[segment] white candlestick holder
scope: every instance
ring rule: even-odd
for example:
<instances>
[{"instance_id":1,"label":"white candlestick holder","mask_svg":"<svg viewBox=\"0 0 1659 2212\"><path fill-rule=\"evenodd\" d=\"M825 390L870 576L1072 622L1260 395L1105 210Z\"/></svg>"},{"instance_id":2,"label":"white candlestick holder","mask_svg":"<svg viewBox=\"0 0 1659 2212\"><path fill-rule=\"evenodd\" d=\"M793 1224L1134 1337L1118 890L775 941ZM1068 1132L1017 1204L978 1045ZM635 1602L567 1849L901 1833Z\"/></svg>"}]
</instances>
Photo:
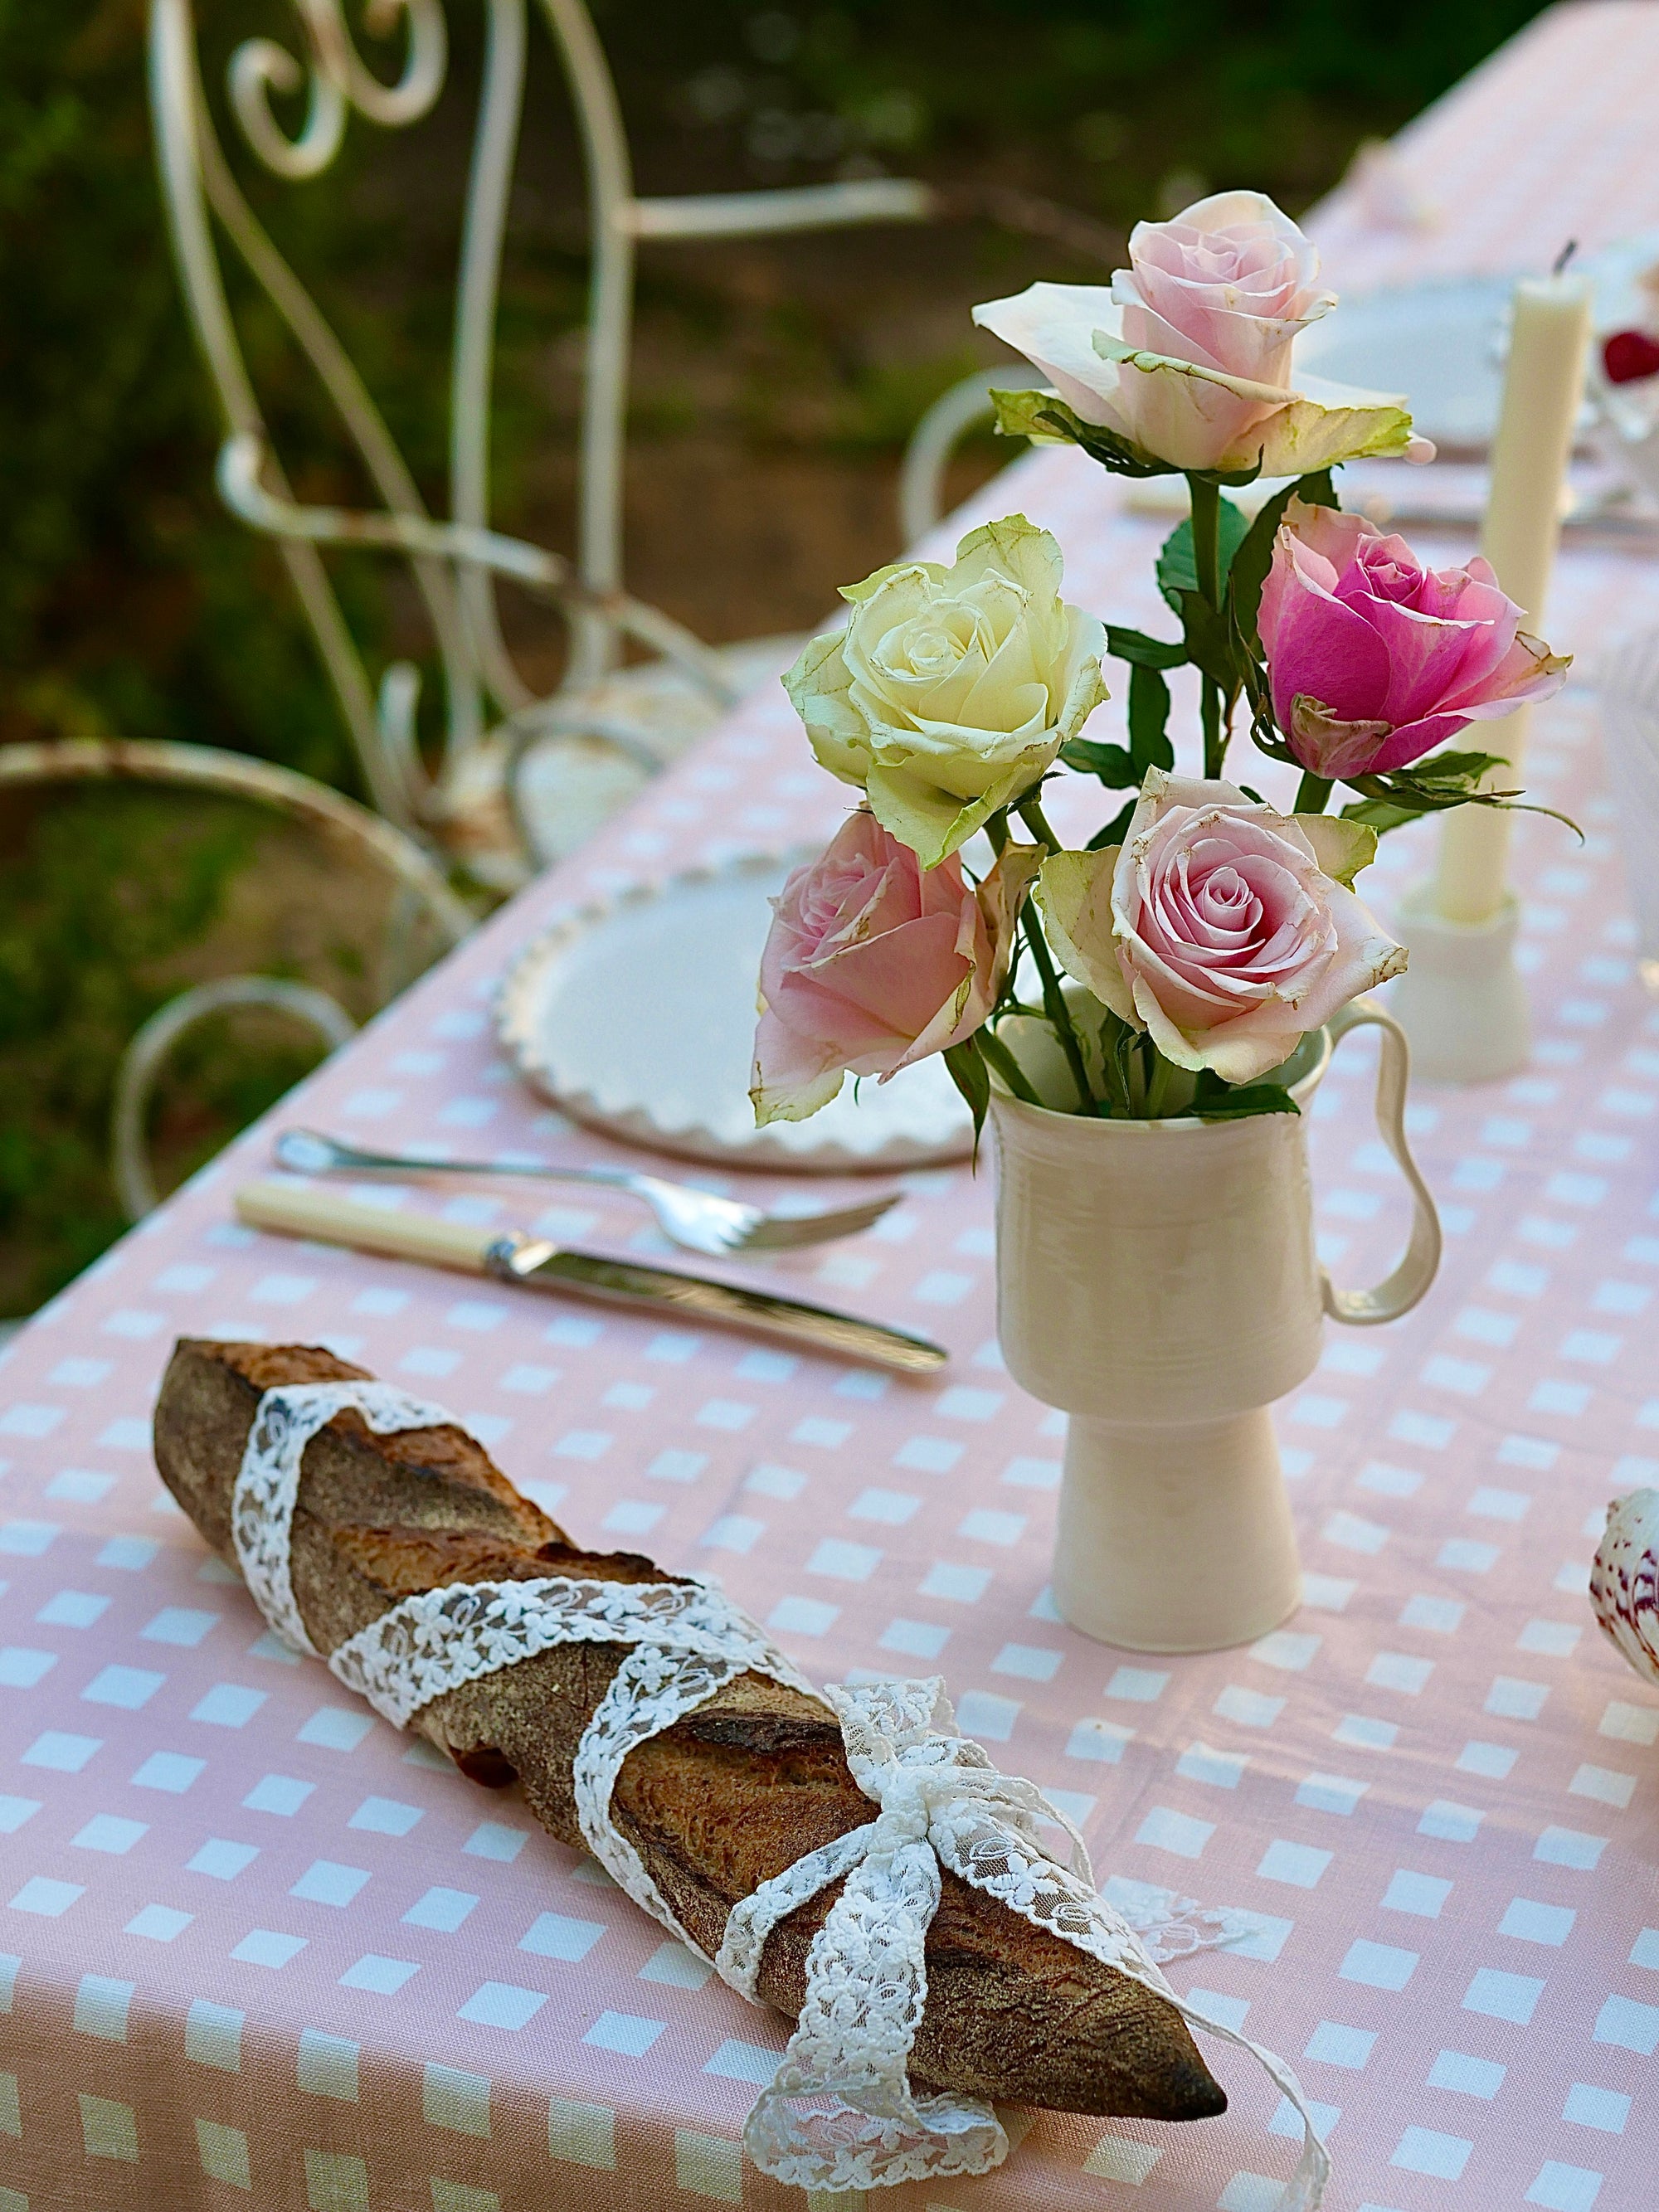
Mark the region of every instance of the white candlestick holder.
<instances>
[{"instance_id":1,"label":"white candlestick holder","mask_svg":"<svg viewBox=\"0 0 1659 2212\"><path fill-rule=\"evenodd\" d=\"M1509 893L1496 915L1477 924L1449 921L1436 910L1432 884L1420 883L1407 892L1399 911L1398 933L1409 950L1408 967L1390 994L1389 1007L1411 1041L1413 1075L1421 1081L1466 1084L1498 1081L1525 1069L1531 1056L1531 1021L1525 985L1515 957L1520 919L1520 903Z\"/></svg>"}]
</instances>

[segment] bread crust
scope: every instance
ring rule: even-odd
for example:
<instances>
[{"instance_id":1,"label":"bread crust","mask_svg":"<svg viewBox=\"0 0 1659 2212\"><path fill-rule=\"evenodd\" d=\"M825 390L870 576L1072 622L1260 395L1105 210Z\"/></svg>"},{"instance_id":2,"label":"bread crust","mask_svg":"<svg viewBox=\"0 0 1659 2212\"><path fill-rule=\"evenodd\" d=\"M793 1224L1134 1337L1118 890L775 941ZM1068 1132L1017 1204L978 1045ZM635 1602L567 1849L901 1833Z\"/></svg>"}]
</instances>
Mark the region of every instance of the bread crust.
<instances>
[{"instance_id":1,"label":"bread crust","mask_svg":"<svg viewBox=\"0 0 1659 2212\"><path fill-rule=\"evenodd\" d=\"M1181 2120L1218 2114L1226 2101L1169 2001L1042 1930L947 1871L927 1943L927 1996L910 2069L919 2086L1088 2113ZM453 1426L377 1436L352 1410L337 1414L307 1445L293 1526L292 1585L308 1633L318 1650L330 1652L404 1596L454 1582L565 1574L635 1583L678 1581L641 1554L585 1552L501 1474L477 1440ZM806 1852L867 1821L872 1810L847 1768L838 1727L812 1699L758 1675L742 1674L681 1723L629 1753L614 1791L612 1815L689 1933L712 1956L732 1905ZM559 1840L581 1850L571 1768L581 1734L627 1654L623 1645L575 1644L552 1650L434 1699L410 1723L482 1786L519 1784L536 1818ZM234 1566L229 1513L234 1483L260 1395L275 1384L364 1378L364 1372L320 1348L180 1340L169 1363L155 1413L155 1456L163 1480L211 1547ZM794 2018L804 1999L806 1949L839 1892L836 1885L786 1917L766 1942L758 1984L765 2001Z\"/></svg>"}]
</instances>

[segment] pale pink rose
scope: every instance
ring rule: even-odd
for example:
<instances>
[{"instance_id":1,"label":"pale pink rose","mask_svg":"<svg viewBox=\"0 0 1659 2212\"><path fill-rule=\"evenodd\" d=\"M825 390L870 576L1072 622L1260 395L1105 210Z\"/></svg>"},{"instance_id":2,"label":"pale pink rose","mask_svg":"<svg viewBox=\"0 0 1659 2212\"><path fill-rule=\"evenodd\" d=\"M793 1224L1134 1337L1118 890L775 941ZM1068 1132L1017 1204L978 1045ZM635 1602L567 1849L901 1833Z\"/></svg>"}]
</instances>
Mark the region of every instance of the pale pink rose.
<instances>
[{"instance_id":1,"label":"pale pink rose","mask_svg":"<svg viewBox=\"0 0 1659 2212\"><path fill-rule=\"evenodd\" d=\"M886 1079L902 1068L963 1042L983 1024L1002 988L1018 908L1040 857L1035 848L1012 847L977 890L967 882L957 854L925 871L915 853L862 809L850 816L823 855L793 872L774 905L775 917L763 955L752 1095L757 1122L804 1119L836 1096L847 1073Z\"/></svg>"},{"instance_id":2,"label":"pale pink rose","mask_svg":"<svg viewBox=\"0 0 1659 2212\"><path fill-rule=\"evenodd\" d=\"M1334 305L1334 295L1319 287L1317 250L1266 195L1240 191L1211 195L1167 222L1138 224L1129 238L1130 268L1115 272L1111 288L1036 284L1021 295L975 307L974 317L1046 372L1060 397L1086 422L1104 426L1177 470L1261 468L1268 475L1304 473L1361 453L1403 453L1412 441L1408 413L1388 396L1291 375L1291 347L1297 334Z\"/></svg>"},{"instance_id":3,"label":"pale pink rose","mask_svg":"<svg viewBox=\"0 0 1659 2212\"><path fill-rule=\"evenodd\" d=\"M1304 1034L1322 1025L1346 1002L1405 967L1406 951L1385 936L1358 896L1321 867L1320 851L1334 867L1352 864L1366 837L1355 826L1328 817L1285 817L1224 781L1182 778L1150 771L1122 846L1100 854L1063 854L1044 864L1039 896L1051 940L1063 965L1123 1019L1146 1031L1164 1058L1190 1071L1208 1067L1231 1084L1249 1084L1288 1057Z\"/></svg>"},{"instance_id":4,"label":"pale pink rose","mask_svg":"<svg viewBox=\"0 0 1659 2212\"><path fill-rule=\"evenodd\" d=\"M1406 768L1475 720L1505 715L1518 705L1547 698L1560 688L1570 661L1520 629L1524 611L1504 595L1489 563L1478 556L1465 568L1426 568L1403 538L1384 533L1359 515L1296 501L1279 533L1258 615L1277 718L1291 750L1306 769L1329 780Z\"/></svg>"},{"instance_id":5,"label":"pale pink rose","mask_svg":"<svg viewBox=\"0 0 1659 2212\"><path fill-rule=\"evenodd\" d=\"M1291 343L1298 332L1335 305L1335 295L1319 287L1319 252L1295 223L1263 194L1231 191L1202 199L1168 222L1137 223L1129 239L1130 269L1115 273L1111 294L1122 310L1121 336L1132 346L1283 389L1289 386Z\"/></svg>"}]
</instances>

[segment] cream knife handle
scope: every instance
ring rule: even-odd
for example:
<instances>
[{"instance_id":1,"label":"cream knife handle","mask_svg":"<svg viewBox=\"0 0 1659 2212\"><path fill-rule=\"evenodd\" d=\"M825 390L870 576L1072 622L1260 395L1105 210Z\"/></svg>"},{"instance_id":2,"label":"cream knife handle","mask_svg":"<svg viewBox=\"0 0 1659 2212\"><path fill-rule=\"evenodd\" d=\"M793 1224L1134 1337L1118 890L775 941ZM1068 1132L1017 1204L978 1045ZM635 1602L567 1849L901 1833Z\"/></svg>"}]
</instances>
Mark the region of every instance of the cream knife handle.
<instances>
[{"instance_id":1,"label":"cream knife handle","mask_svg":"<svg viewBox=\"0 0 1659 2212\"><path fill-rule=\"evenodd\" d=\"M744 1286L560 1247L514 1233L344 1200L325 1188L269 1178L241 1186L234 1194L234 1212L247 1224L383 1255L430 1263L631 1307L717 1321L760 1329L848 1357L871 1359L912 1374L931 1371L946 1363L945 1348L907 1332Z\"/></svg>"},{"instance_id":2,"label":"cream knife handle","mask_svg":"<svg viewBox=\"0 0 1659 2212\"><path fill-rule=\"evenodd\" d=\"M388 1256L427 1262L477 1274L485 1273L485 1253L500 1237L501 1231L437 1218L427 1213L394 1210L349 1201L326 1188L271 1179L246 1183L235 1191L234 1204L238 1218L249 1225Z\"/></svg>"}]
</instances>

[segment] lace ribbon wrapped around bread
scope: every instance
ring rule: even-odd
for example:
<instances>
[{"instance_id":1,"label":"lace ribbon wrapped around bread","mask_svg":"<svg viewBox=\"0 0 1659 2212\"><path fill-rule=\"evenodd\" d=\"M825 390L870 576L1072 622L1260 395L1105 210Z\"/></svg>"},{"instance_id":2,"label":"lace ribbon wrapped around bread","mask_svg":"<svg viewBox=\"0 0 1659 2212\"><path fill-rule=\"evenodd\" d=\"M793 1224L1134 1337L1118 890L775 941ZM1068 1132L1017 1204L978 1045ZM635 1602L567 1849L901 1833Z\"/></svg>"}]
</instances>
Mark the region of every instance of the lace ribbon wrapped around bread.
<instances>
[{"instance_id":1,"label":"lace ribbon wrapped around bread","mask_svg":"<svg viewBox=\"0 0 1659 2212\"><path fill-rule=\"evenodd\" d=\"M1282 2212L1311 2212L1329 2167L1289 2069L1171 1991L1146 1942L1097 1893L1081 1838L1030 1784L1005 1777L956 1729L940 1682L884 1683L820 1694L711 1582L665 1573L638 1554L583 1553L496 1470L482 1447L449 1418L318 1349L181 1340L155 1409L155 1450L161 1477L210 1545L239 1567L270 1626L297 1650L314 1654L394 1723L415 1729L488 1786L518 1781L536 1817L561 1841L592 1852L629 1895L750 1998L799 2021L777 2077L756 2104L744 2142L762 2169L797 2185L830 2191L988 2170L1007 2154L995 2100L1170 2121L1218 2114L1226 2101L1189 2037L1188 2020L1251 2051L1304 2117L1304 2148ZM1047 1838L1068 1831L1062 1858Z\"/></svg>"}]
</instances>

